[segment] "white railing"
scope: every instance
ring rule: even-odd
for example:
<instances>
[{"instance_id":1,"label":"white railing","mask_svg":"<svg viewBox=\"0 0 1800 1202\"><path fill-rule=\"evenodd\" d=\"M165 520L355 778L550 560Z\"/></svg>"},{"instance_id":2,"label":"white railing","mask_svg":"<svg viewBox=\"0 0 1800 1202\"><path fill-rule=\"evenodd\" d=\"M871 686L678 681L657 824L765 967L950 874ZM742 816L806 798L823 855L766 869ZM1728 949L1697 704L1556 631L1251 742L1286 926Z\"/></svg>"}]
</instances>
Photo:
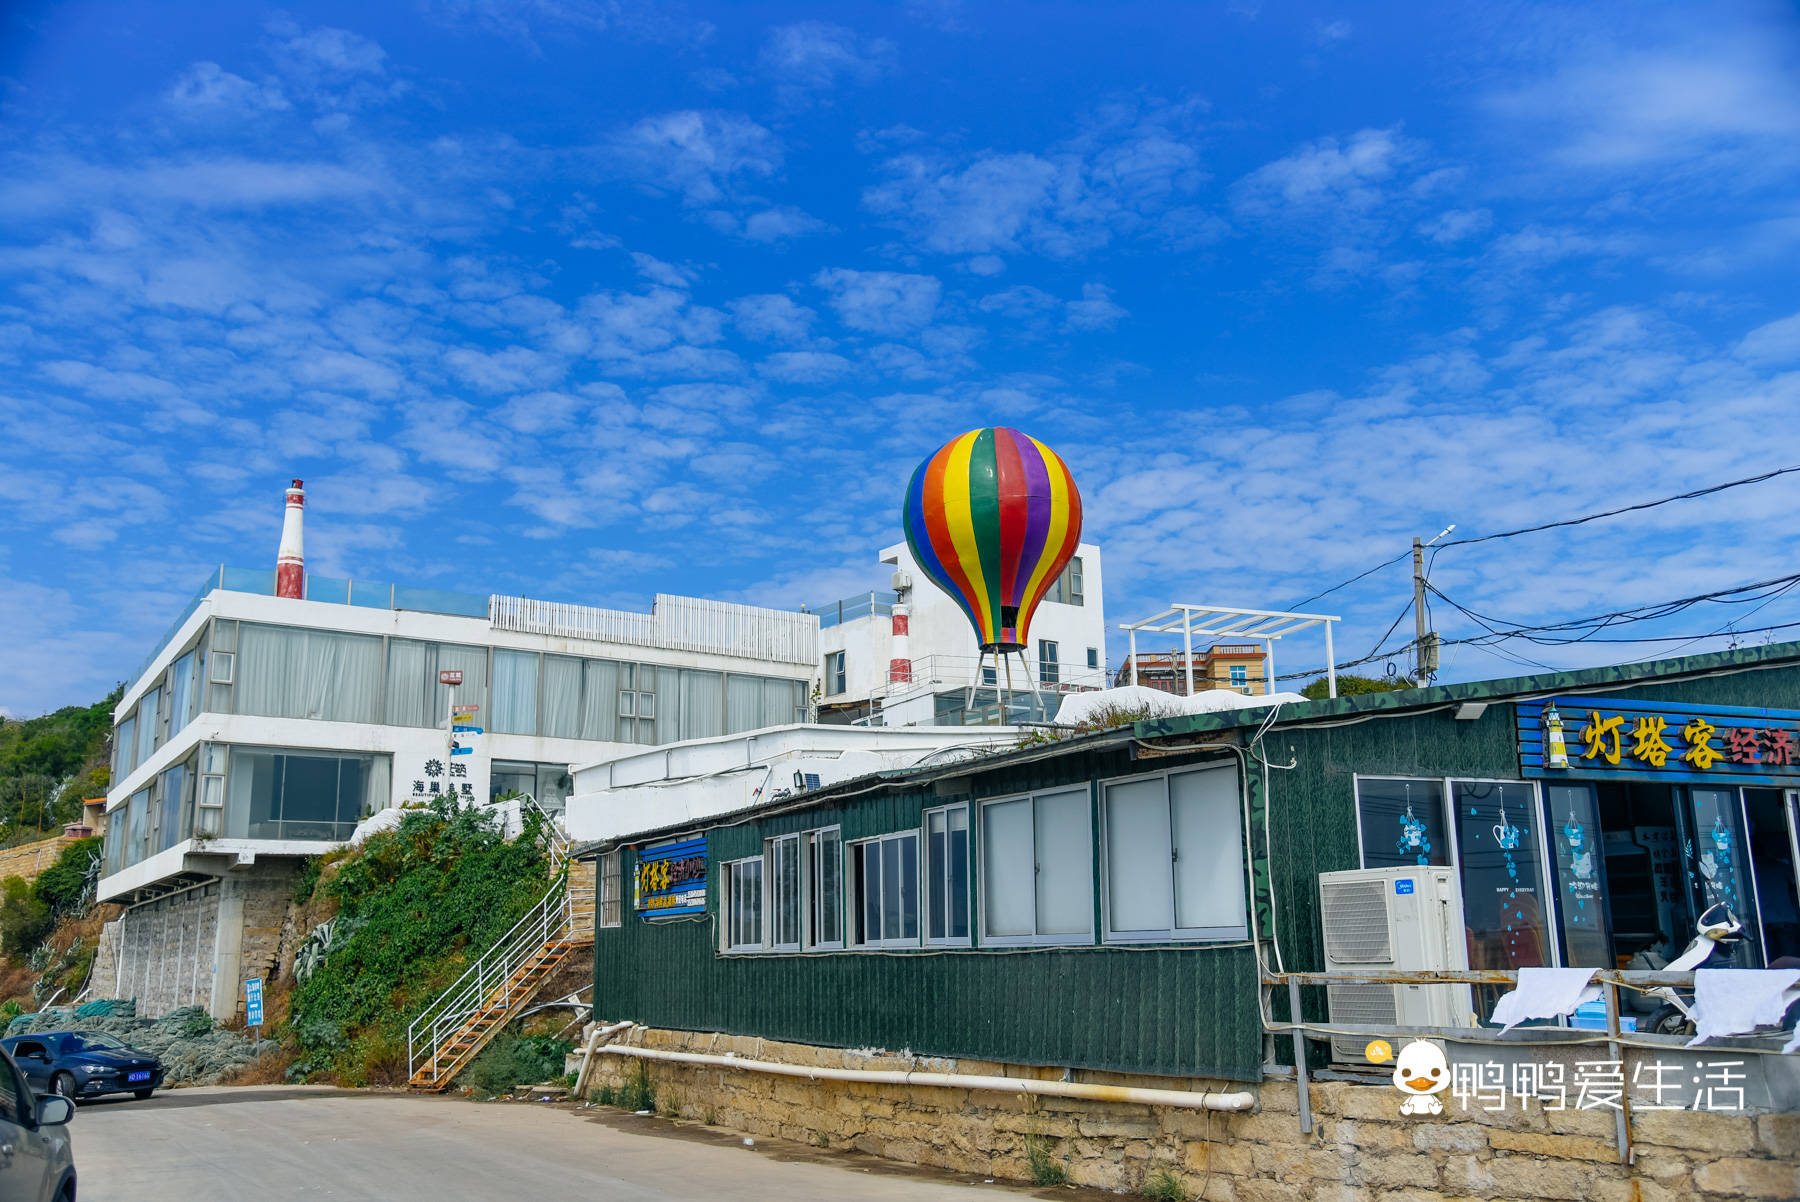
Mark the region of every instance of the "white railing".
<instances>
[{"instance_id":1,"label":"white railing","mask_svg":"<svg viewBox=\"0 0 1800 1202\"><path fill-rule=\"evenodd\" d=\"M966 688L973 685L992 690L997 680L1001 689L1008 685L1007 666L1004 662L997 669L991 656L985 660L966 656L932 655L912 659L910 672L902 674L890 670L873 695L877 697L894 697L925 689ZM1035 686L1047 693L1089 691L1106 687L1110 683L1104 670L1059 664L1055 681L1040 681L1040 666L1032 663L1029 679L1015 658L1011 665L1011 686L1014 691L1023 691Z\"/></svg>"},{"instance_id":2,"label":"white railing","mask_svg":"<svg viewBox=\"0 0 1800 1202\"><path fill-rule=\"evenodd\" d=\"M541 815L548 842L550 865L555 880L534 907L411 1022L408 1031L408 1080L423 1078L429 1085L443 1084L461 1068L461 1054L444 1063L441 1053L446 1041L461 1032L475 1016L486 1010L508 1010L537 984L518 980L521 970L548 945L566 936L574 927L573 900L564 874L570 847L551 818L528 794L519 798L522 808L527 805Z\"/></svg>"},{"instance_id":3,"label":"white railing","mask_svg":"<svg viewBox=\"0 0 1800 1202\"><path fill-rule=\"evenodd\" d=\"M708 653L811 666L818 655L819 616L659 593L649 614L505 596L492 596L489 601L489 623L496 628L520 632L660 649Z\"/></svg>"}]
</instances>

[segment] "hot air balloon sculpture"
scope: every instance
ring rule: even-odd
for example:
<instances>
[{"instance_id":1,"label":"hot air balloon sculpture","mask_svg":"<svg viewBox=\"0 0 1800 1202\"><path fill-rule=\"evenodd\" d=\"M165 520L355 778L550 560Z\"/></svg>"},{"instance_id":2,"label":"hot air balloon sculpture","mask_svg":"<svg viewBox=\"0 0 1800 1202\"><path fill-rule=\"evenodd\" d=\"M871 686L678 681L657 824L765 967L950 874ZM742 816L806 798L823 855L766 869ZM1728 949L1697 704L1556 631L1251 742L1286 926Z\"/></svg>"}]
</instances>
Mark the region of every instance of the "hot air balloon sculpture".
<instances>
[{"instance_id":1,"label":"hot air balloon sculpture","mask_svg":"<svg viewBox=\"0 0 1800 1202\"><path fill-rule=\"evenodd\" d=\"M1013 427L988 427L967 432L945 444L915 471L906 494L902 522L912 556L925 574L959 604L975 629L983 660L992 653L998 666L1002 658L1019 653L1029 683L1029 626L1039 604L1077 550L1082 528L1082 500L1068 467L1050 448ZM1012 668L1007 658L1006 667L1009 694Z\"/></svg>"}]
</instances>

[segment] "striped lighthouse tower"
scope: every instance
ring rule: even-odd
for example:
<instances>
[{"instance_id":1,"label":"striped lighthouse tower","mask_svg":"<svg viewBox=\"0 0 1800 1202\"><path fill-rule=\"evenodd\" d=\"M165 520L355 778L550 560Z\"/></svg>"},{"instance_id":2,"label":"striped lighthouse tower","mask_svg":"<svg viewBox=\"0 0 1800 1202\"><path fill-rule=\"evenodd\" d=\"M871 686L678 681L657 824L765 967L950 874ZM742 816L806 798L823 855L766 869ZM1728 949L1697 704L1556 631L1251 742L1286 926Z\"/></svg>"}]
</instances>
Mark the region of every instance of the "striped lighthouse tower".
<instances>
[{"instance_id":1,"label":"striped lighthouse tower","mask_svg":"<svg viewBox=\"0 0 1800 1202\"><path fill-rule=\"evenodd\" d=\"M913 681L913 668L910 652L909 630L911 582L910 575L897 571L892 577L897 599L891 608L892 636L888 680L890 685L909 684Z\"/></svg>"},{"instance_id":2,"label":"striped lighthouse tower","mask_svg":"<svg viewBox=\"0 0 1800 1202\"><path fill-rule=\"evenodd\" d=\"M286 508L278 555L276 575L276 596L300 599L304 597L303 515L305 496L302 479L294 478L286 492Z\"/></svg>"}]
</instances>

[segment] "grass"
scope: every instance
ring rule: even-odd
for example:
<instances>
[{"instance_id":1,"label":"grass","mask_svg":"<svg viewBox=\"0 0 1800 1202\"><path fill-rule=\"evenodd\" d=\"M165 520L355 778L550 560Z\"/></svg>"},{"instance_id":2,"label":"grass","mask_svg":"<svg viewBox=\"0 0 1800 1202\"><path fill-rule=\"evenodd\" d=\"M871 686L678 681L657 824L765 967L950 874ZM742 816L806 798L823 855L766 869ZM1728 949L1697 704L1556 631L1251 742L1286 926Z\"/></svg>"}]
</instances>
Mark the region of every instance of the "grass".
<instances>
[{"instance_id":1,"label":"grass","mask_svg":"<svg viewBox=\"0 0 1800 1202\"><path fill-rule=\"evenodd\" d=\"M1142 1196L1155 1202L1189 1202L1190 1195L1180 1179L1167 1169L1162 1169L1148 1177L1145 1181L1141 1191Z\"/></svg>"},{"instance_id":2,"label":"grass","mask_svg":"<svg viewBox=\"0 0 1800 1202\"><path fill-rule=\"evenodd\" d=\"M1065 1162L1057 1159L1052 1156L1043 1138L1033 1133L1025 1137L1025 1149L1031 1181L1037 1186L1055 1186L1068 1184L1069 1173Z\"/></svg>"},{"instance_id":3,"label":"grass","mask_svg":"<svg viewBox=\"0 0 1800 1202\"><path fill-rule=\"evenodd\" d=\"M655 1110L655 1095L649 1079L647 1064L644 1060L636 1060L627 1076L626 1082L617 1093L617 1104L620 1108L634 1112Z\"/></svg>"}]
</instances>

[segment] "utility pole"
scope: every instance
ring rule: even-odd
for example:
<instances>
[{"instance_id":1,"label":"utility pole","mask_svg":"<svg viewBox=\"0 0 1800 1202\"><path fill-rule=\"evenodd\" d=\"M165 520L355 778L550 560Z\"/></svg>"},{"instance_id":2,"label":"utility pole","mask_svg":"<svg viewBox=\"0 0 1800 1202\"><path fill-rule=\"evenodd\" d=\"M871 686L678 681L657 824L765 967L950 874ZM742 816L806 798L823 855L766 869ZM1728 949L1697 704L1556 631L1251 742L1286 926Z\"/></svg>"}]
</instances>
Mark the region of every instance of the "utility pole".
<instances>
[{"instance_id":1,"label":"utility pole","mask_svg":"<svg viewBox=\"0 0 1800 1202\"><path fill-rule=\"evenodd\" d=\"M1428 629L1426 610L1426 581L1423 562L1423 550L1454 531L1454 523L1426 542L1414 537L1412 546L1414 603L1416 636L1414 646L1414 683L1416 687L1425 687L1438 670L1439 639L1436 633Z\"/></svg>"}]
</instances>

